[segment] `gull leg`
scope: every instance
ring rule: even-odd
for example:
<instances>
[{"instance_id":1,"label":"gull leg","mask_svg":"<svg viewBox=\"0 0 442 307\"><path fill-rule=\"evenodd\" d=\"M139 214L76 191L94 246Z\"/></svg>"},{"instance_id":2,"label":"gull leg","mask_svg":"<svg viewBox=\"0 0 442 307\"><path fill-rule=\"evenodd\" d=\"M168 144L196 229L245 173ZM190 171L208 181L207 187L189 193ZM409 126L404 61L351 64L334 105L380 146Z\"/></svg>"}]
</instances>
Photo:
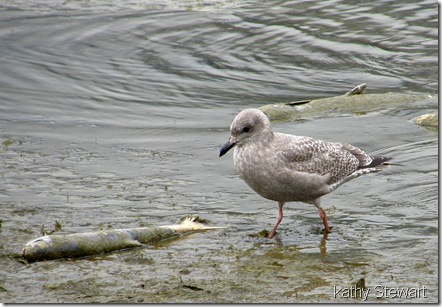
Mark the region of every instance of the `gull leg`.
<instances>
[{"instance_id":1,"label":"gull leg","mask_svg":"<svg viewBox=\"0 0 442 307\"><path fill-rule=\"evenodd\" d=\"M321 207L321 203L320 198L318 198L311 202L311 203L315 205L318 209L319 210L319 214L323 222L325 230L326 235L327 234L331 232L330 228L328 224L327 217L325 212Z\"/></svg>"},{"instance_id":2,"label":"gull leg","mask_svg":"<svg viewBox=\"0 0 442 307\"><path fill-rule=\"evenodd\" d=\"M273 228L268 236L269 239L272 239L276 233L276 231L279 225L283 218L283 209L282 211L283 205L286 203L282 202L278 202L278 215L275 224Z\"/></svg>"},{"instance_id":3,"label":"gull leg","mask_svg":"<svg viewBox=\"0 0 442 307\"><path fill-rule=\"evenodd\" d=\"M325 211L321 208L319 208L319 213L321 218L322 218L325 230L325 233L329 233L331 232L330 228L328 224L327 217Z\"/></svg>"}]
</instances>

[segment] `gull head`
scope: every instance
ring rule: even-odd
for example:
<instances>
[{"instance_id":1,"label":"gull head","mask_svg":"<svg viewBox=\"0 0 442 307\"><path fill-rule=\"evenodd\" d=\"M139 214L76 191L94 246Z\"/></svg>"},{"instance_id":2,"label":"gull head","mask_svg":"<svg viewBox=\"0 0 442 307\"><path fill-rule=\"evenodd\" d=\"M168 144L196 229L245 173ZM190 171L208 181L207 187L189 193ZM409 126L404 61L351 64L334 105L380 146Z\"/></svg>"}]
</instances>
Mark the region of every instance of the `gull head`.
<instances>
[{"instance_id":1,"label":"gull head","mask_svg":"<svg viewBox=\"0 0 442 307\"><path fill-rule=\"evenodd\" d=\"M230 127L231 135L228 142L222 146L221 150L219 155L220 157L227 153L230 149L236 146L240 147L250 142L266 138L266 136L273 136L273 134L270 122L267 116L261 111L257 109L245 109L238 114L234 119Z\"/></svg>"}]
</instances>

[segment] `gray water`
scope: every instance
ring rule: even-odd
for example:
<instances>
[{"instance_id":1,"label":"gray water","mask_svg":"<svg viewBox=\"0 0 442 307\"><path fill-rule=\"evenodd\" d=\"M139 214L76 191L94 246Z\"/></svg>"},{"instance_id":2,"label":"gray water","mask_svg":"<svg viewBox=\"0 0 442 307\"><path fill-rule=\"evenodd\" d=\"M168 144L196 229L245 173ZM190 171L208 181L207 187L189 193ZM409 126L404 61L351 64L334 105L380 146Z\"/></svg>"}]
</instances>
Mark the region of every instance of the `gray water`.
<instances>
[{"instance_id":1,"label":"gray water","mask_svg":"<svg viewBox=\"0 0 442 307\"><path fill-rule=\"evenodd\" d=\"M361 298L334 297L333 287L348 287L363 277L371 292L368 302L438 302L438 133L413 124L413 117L438 110L437 97L401 107L351 116L335 116L275 125L273 130L334 141L344 141L362 148L369 153L391 155L396 165L382 172L355 179L322 199L324 209L328 212L332 232L326 240L318 233L322 225L317 210L309 204L287 203L276 241L250 236L272 227L277 211L276 203L259 197L237 177L230 154L218 159L219 148L228 140L230 121L241 109L273 103L340 95L362 82L368 83L367 93L421 93L435 97L438 91L438 7L435 1L187 1L112 1L111 6L104 1L23 1L0 2L0 221L0 300L9 303L83 302L363 302ZM22 264L16 256L26 242L41 235L41 227L51 231L56 220L61 223L63 233L172 224L185 214L197 214L226 229L193 234L148 247L89 258ZM375 286L428 289L421 297L397 297L373 292Z\"/></svg>"}]
</instances>

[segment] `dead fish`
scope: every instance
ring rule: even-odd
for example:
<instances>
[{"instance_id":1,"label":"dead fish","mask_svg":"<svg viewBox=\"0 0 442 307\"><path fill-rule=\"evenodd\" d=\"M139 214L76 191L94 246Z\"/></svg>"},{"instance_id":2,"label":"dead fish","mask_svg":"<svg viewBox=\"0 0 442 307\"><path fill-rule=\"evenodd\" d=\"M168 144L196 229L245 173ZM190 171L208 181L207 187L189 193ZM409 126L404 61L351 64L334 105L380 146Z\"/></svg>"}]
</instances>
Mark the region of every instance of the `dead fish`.
<instances>
[{"instance_id":1,"label":"dead fish","mask_svg":"<svg viewBox=\"0 0 442 307\"><path fill-rule=\"evenodd\" d=\"M45 260L50 260L62 258L74 258L90 256L124 249L142 246L144 244L157 242L168 238L177 237L183 233L201 230L219 229L225 227L212 227L204 225L205 221L197 216L186 216L173 225L144 227L140 228L118 229L113 230L68 234L58 234L46 235L26 243L22 251L22 257L29 262Z\"/></svg>"}]
</instances>

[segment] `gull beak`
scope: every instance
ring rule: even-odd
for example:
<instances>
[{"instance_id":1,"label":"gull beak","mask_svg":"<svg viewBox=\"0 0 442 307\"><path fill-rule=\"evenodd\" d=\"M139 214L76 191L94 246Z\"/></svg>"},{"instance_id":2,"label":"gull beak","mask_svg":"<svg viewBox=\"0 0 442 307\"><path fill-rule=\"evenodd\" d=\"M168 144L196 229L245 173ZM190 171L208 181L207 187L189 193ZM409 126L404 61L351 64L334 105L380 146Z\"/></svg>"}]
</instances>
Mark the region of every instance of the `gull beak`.
<instances>
[{"instance_id":1,"label":"gull beak","mask_svg":"<svg viewBox=\"0 0 442 307\"><path fill-rule=\"evenodd\" d=\"M222 146L222 149L221 147L219 157L223 156L225 154L232 148L236 145L236 141L233 141L231 137L228 142Z\"/></svg>"}]
</instances>

